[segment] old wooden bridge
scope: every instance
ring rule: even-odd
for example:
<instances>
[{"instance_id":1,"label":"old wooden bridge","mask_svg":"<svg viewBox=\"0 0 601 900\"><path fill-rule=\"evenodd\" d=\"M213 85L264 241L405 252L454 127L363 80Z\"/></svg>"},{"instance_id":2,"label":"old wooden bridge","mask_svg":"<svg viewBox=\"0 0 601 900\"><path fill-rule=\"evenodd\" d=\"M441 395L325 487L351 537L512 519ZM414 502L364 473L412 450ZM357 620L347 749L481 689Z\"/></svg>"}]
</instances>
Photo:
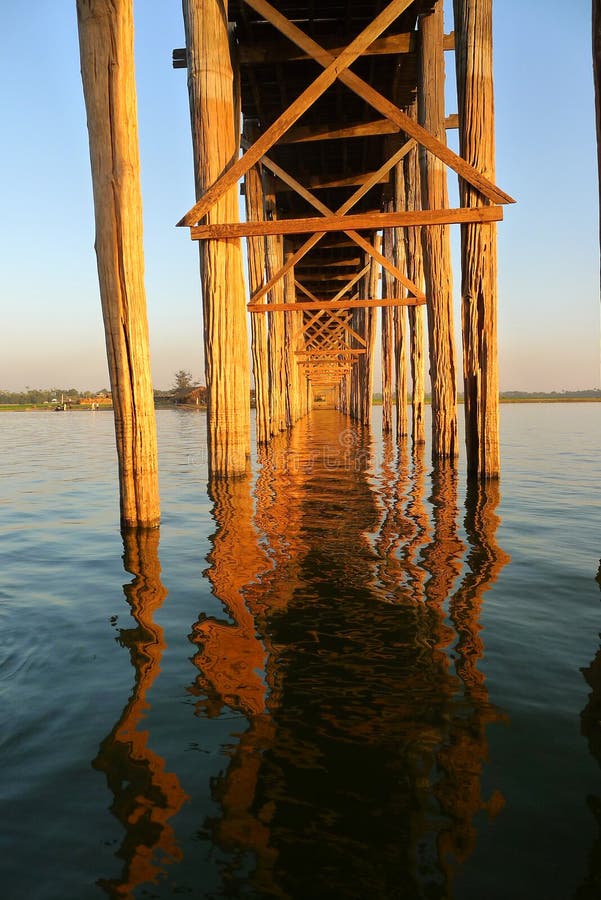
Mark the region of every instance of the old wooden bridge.
<instances>
[{"instance_id":1,"label":"old wooden bridge","mask_svg":"<svg viewBox=\"0 0 601 900\"><path fill-rule=\"evenodd\" d=\"M250 448L250 355L256 394L257 441L266 442L310 412L316 399L328 401L367 426L370 422L378 308L380 312L383 426L399 440L424 441L426 346L431 380L433 454L437 459L457 457L457 355L454 342L450 225L460 223L463 382L468 473L487 480L499 476L496 274L496 223L512 198L495 184L492 54L492 0L454 0L454 23L443 23L443 0L335 0L321 4L308 0L183 0L186 48L174 50L173 66L187 69L197 200L179 222L199 244L205 342L209 468L212 478L246 473ZM142 231L134 70L132 0L77 0L83 84L88 118L97 233L96 247L117 433L123 526L152 526L159 523L156 443L143 276ZM456 72L458 110L445 111L445 70ZM459 177L460 208L449 208L447 177ZM459 128L459 155L447 146L446 131ZM241 238L247 238L248 295ZM240 185L247 215L240 217Z\"/></svg>"}]
</instances>

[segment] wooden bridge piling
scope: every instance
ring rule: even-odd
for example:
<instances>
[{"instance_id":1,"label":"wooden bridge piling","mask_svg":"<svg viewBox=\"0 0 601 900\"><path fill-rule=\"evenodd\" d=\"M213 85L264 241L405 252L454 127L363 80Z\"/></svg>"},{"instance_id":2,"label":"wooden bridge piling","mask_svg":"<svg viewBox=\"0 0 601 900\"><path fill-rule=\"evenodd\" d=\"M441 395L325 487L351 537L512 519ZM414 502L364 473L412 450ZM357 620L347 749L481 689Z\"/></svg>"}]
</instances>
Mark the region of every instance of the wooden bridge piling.
<instances>
[{"instance_id":1,"label":"wooden bridge piling","mask_svg":"<svg viewBox=\"0 0 601 900\"><path fill-rule=\"evenodd\" d=\"M432 396L432 445L434 458L453 458L458 455L456 399L456 384L450 234L448 225L438 228L423 228L422 232L427 308ZM418 116L421 125L442 142L446 142L445 129L444 90L445 76L444 51L443 0L437 0L433 13L420 17L418 28L420 39L418 92ZM421 146L420 151L420 166L423 209L446 208L448 204L447 175L443 162Z\"/></svg>"},{"instance_id":2,"label":"wooden bridge piling","mask_svg":"<svg viewBox=\"0 0 601 900\"><path fill-rule=\"evenodd\" d=\"M247 470L250 453L250 418L249 403L250 381L247 334L246 298L241 245L238 239L210 239L199 244L203 307L205 367L207 388L207 441L209 470L214 477L243 475ZM236 161L240 144L239 126L240 117L235 95L235 73L231 58L227 19L222 0L183 0L183 7L187 54L188 82L197 198L201 199L207 190ZM239 222L238 193L235 185L226 190L207 214L207 223Z\"/></svg>"},{"instance_id":3,"label":"wooden bridge piling","mask_svg":"<svg viewBox=\"0 0 601 900\"><path fill-rule=\"evenodd\" d=\"M110 380L114 412L119 475L121 524L124 529L156 527L160 520L156 431L146 308L136 93L134 70L133 19L131 0L77 0L77 11L82 80L88 127L96 230L95 246Z\"/></svg>"},{"instance_id":4,"label":"wooden bridge piling","mask_svg":"<svg viewBox=\"0 0 601 900\"><path fill-rule=\"evenodd\" d=\"M499 476L496 322L496 222L512 198L494 184L491 0L454 0L455 33L444 34L443 0L390 0L382 5L346 0L345 15L317 16L309 3L304 16L297 0L280 0L277 8L266 0L182 0L187 48L174 51L175 66L187 68L197 201L180 221L199 242L208 402L207 424L210 478L244 475L250 452L250 355L253 361L258 444L266 443L309 412L317 395L336 397L339 407L366 426L371 420L377 316L381 316L384 432L393 429L392 398L397 397L395 432L399 445L411 434L415 446L425 441L426 314L432 401L433 458L454 460L458 453L450 224L462 224L462 314L468 473L484 480ZM97 220L99 272L117 424L123 522L157 523L156 456L143 287L133 60L132 0L77 0ZM459 114L447 115L444 106L445 57L455 46ZM447 169L459 174L461 209L449 209ZM117 86L94 82L100 42L106 69ZM459 127L461 156L447 147L446 129ZM247 238L249 302L246 302L241 236ZM240 222L238 198L239 179L244 179L246 222ZM411 374L412 422L409 429L407 363ZM104 261L112 256L120 262L111 272ZM112 228L115 246L103 243ZM252 319L249 355L247 310ZM120 160L111 159L113 139ZM320 66L316 77L308 61Z\"/></svg>"}]
</instances>

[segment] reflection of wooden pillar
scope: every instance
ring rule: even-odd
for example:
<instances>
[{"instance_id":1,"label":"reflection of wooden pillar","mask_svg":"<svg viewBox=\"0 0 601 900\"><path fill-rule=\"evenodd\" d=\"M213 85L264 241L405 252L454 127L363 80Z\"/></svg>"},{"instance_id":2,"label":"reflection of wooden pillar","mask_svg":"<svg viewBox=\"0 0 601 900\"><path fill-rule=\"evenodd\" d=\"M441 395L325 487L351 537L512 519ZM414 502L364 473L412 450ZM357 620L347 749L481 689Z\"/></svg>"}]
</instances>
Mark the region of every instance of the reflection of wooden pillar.
<instances>
[{"instance_id":1,"label":"reflection of wooden pillar","mask_svg":"<svg viewBox=\"0 0 601 900\"><path fill-rule=\"evenodd\" d=\"M450 232L448 226L422 227L426 292L428 300L428 320L432 398L433 458L451 458L457 455L456 383L450 248ZM420 123L445 143L443 15L443 1L437 0L434 13L420 18L421 49L418 94L418 111ZM420 147L422 203L424 209L440 209L448 206L447 180L445 166L437 157Z\"/></svg>"},{"instance_id":2,"label":"reflection of wooden pillar","mask_svg":"<svg viewBox=\"0 0 601 900\"><path fill-rule=\"evenodd\" d=\"M265 314L252 314L251 319L251 341L255 390L256 416L256 435L258 444L269 440L269 380L267 338L267 320ZM247 242L248 252L249 286L251 295L263 286L265 271L265 239L261 237L249 237ZM245 192L247 215L248 220L262 220L264 216L262 180L259 168L255 166L249 170L245 178Z\"/></svg>"},{"instance_id":3,"label":"reflection of wooden pillar","mask_svg":"<svg viewBox=\"0 0 601 900\"><path fill-rule=\"evenodd\" d=\"M408 307L410 342L410 365L412 384L412 439L414 443L423 443L425 439L425 306L420 306ZM421 209L421 185L418 149L416 145L407 155L404 161L404 168L406 195L405 199L406 209L410 211ZM407 268L408 277L423 290L424 286L422 242L421 228L405 228ZM414 102L408 111L412 118L417 119L417 104Z\"/></svg>"},{"instance_id":4,"label":"reflection of wooden pillar","mask_svg":"<svg viewBox=\"0 0 601 900\"><path fill-rule=\"evenodd\" d=\"M125 837L115 855L123 861L121 877L99 881L107 895L114 897L132 897L142 884L154 884L165 875L165 865L179 862L183 856L170 820L175 817L188 799L176 774L167 770L166 760L152 749L147 717L151 704L149 697L153 683L161 671L160 664L165 645L163 630L153 619L153 615L161 606L167 594L160 577L160 565L158 556L159 532L154 530L124 532L124 566L135 578L123 588L136 624L133 628L119 628L118 643L128 649L135 676L133 688L119 719L100 745L98 753L92 764L94 768L105 773L108 787L115 796L110 808L125 830Z\"/></svg>"},{"instance_id":5,"label":"reflection of wooden pillar","mask_svg":"<svg viewBox=\"0 0 601 900\"><path fill-rule=\"evenodd\" d=\"M484 224L465 224L461 226L462 272L462 318L464 351L463 356L467 462L468 473L485 478L497 478L500 473L497 329L497 270L496 223ZM460 155L492 181L495 176L494 108L492 56L492 0L454 0ZM464 180L460 180L461 206L473 207L490 204Z\"/></svg>"},{"instance_id":6,"label":"reflection of wooden pillar","mask_svg":"<svg viewBox=\"0 0 601 900\"><path fill-rule=\"evenodd\" d=\"M128 0L78 0L77 5L82 81L87 114L96 226L96 255L114 413L120 484L121 522L124 527L157 526L160 518L158 483L156 429L151 374L145 292L136 94L135 89L132 3Z\"/></svg>"},{"instance_id":7,"label":"reflection of wooden pillar","mask_svg":"<svg viewBox=\"0 0 601 900\"><path fill-rule=\"evenodd\" d=\"M238 475L245 472L250 448L249 376L246 303L241 248L239 239L211 239L199 242L204 321L205 366L208 398L207 413L209 470L215 476ZM226 18L221 0L183 0L187 53L187 67L196 181L196 197L200 197L238 156L239 138L239 113L234 97L234 74L231 61ZM221 200L206 214L207 224L239 221L238 192L235 185L226 192Z\"/></svg>"}]
</instances>

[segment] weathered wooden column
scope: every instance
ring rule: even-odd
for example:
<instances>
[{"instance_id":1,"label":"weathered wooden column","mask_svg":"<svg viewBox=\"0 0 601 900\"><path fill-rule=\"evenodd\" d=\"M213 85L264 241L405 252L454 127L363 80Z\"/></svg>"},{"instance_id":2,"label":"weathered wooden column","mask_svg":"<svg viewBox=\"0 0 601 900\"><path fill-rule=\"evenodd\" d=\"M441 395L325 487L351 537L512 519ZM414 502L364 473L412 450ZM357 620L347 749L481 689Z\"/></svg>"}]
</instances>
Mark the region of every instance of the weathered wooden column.
<instances>
[{"instance_id":1,"label":"weathered wooden column","mask_svg":"<svg viewBox=\"0 0 601 900\"><path fill-rule=\"evenodd\" d=\"M205 366L208 399L207 414L209 472L214 477L245 474L250 452L250 390L245 289L240 239L210 239L199 242L203 302ZM200 197L238 157L240 114L235 97L234 80L227 26L227 3L223 0L183 0L183 8L187 53L187 69L195 169L196 197ZM237 186L233 185L206 215L207 224L239 221Z\"/></svg>"},{"instance_id":2,"label":"weathered wooden column","mask_svg":"<svg viewBox=\"0 0 601 900\"><path fill-rule=\"evenodd\" d=\"M258 443L266 443L270 438L269 418L269 376L267 334L267 318L265 313L251 314L251 346L255 392L256 418L256 438ZM247 238L248 257L249 285L251 296L264 285L265 272L265 237L252 237ZM262 181L259 166L253 166L245 176L245 194L247 215L248 221L264 220L264 207Z\"/></svg>"},{"instance_id":3,"label":"weathered wooden column","mask_svg":"<svg viewBox=\"0 0 601 900\"><path fill-rule=\"evenodd\" d=\"M295 333L297 329L298 313L291 311L283 313L284 325L284 361L286 414L288 427L292 426L300 417L298 406L298 367L296 354L297 344ZM284 275L284 302L290 304L292 310L296 297L294 267Z\"/></svg>"},{"instance_id":4,"label":"weathered wooden column","mask_svg":"<svg viewBox=\"0 0 601 900\"><path fill-rule=\"evenodd\" d=\"M155 416L151 375L145 291L137 111L134 66L134 37L132 0L77 0L77 10L82 79L88 126L96 228L96 255L114 413L119 472L121 521L123 527L156 527L160 517Z\"/></svg>"},{"instance_id":5,"label":"weathered wooden column","mask_svg":"<svg viewBox=\"0 0 601 900\"><path fill-rule=\"evenodd\" d=\"M412 384L412 443L425 443L425 306L408 307L410 354L410 368ZM418 149L415 145L404 159L405 207L409 212L421 209L421 185ZM408 276L420 289L424 290L423 257L421 227L405 228L405 243ZM408 110L408 115L417 120L417 105L415 101Z\"/></svg>"},{"instance_id":6,"label":"weathered wooden column","mask_svg":"<svg viewBox=\"0 0 601 900\"><path fill-rule=\"evenodd\" d=\"M366 353L360 357L364 365L362 380L361 420L364 425L371 425L373 398L374 368L374 358L376 338L377 308L373 307L364 309ZM365 277L366 289L366 298L373 299L377 297L380 269L380 264L370 255L369 260L370 267ZM374 246L380 250L380 235L375 235L373 239Z\"/></svg>"},{"instance_id":7,"label":"weathered wooden column","mask_svg":"<svg viewBox=\"0 0 601 900\"><path fill-rule=\"evenodd\" d=\"M381 343L382 365L382 429L384 434L392 432L392 409L393 375L394 337L393 331L394 319L394 307L381 307ZM392 262L394 255L394 231L391 227L383 231L383 255ZM391 298L395 289L394 279L387 269L382 268L382 297ZM392 201L385 206L385 211L390 212L394 205Z\"/></svg>"},{"instance_id":8,"label":"weathered wooden column","mask_svg":"<svg viewBox=\"0 0 601 900\"><path fill-rule=\"evenodd\" d=\"M269 327L268 352L269 358L269 390L271 435L274 436L287 429L285 341L285 321L283 312L268 313ZM266 275L269 280L283 265L283 239L281 235L267 235L266 240ZM269 293L269 302L278 305L285 302L284 279L280 277ZM266 194L266 207L269 217L276 218L275 195Z\"/></svg>"},{"instance_id":9,"label":"weathered wooden column","mask_svg":"<svg viewBox=\"0 0 601 900\"><path fill-rule=\"evenodd\" d=\"M599 182L598 186L599 194L599 206L601 211L601 0L593 0L592 5L592 45L593 67L595 97L596 119L597 149L598 160ZM601 247L601 215L599 219L600 239L600 249Z\"/></svg>"},{"instance_id":10,"label":"weathered wooden column","mask_svg":"<svg viewBox=\"0 0 601 900\"><path fill-rule=\"evenodd\" d=\"M396 438L398 443L402 442L408 433L407 390L406 348L407 340L407 321L405 307L399 306L394 309L394 348L396 391L397 396L396 413ZM404 228L394 228L393 261L396 267L402 271L408 271L408 262L405 244ZM396 212L404 211L406 205L403 161L395 166L394 176L395 194L394 205ZM407 296L407 289L396 280L393 286L394 296L401 298Z\"/></svg>"},{"instance_id":11,"label":"weathered wooden column","mask_svg":"<svg viewBox=\"0 0 601 900\"><path fill-rule=\"evenodd\" d=\"M422 227L422 236L427 303L432 399L432 452L434 458L452 458L457 456L456 369L454 339L450 233L448 226ZM446 142L444 100L444 54L443 1L438 0L434 12L419 19L419 28L421 39L418 93L418 115L420 123L442 142ZM422 201L422 209L439 209L448 207L447 176L444 164L420 145L420 158Z\"/></svg>"},{"instance_id":12,"label":"weathered wooden column","mask_svg":"<svg viewBox=\"0 0 601 900\"><path fill-rule=\"evenodd\" d=\"M468 474L485 479L499 478L500 470L498 359L497 338L497 254L496 223L484 224L465 224L461 225L463 356L467 462ZM495 177L495 149L492 50L492 0L454 0L460 155L492 181ZM461 205L467 208L491 204L465 180L460 179Z\"/></svg>"}]
</instances>

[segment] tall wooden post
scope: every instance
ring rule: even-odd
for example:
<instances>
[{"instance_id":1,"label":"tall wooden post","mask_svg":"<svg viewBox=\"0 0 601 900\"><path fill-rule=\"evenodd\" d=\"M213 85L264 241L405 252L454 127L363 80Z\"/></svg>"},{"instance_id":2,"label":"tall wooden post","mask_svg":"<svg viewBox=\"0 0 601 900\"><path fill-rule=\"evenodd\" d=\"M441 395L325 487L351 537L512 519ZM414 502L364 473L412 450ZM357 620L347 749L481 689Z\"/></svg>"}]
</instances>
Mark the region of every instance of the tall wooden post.
<instances>
[{"instance_id":1,"label":"tall wooden post","mask_svg":"<svg viewBox=\"0 0 601 900\"><path fill-rule=\"evenodd\" d=\"M374 358L376 337L377 307L364 309L366 352L361 358L364 363L362 383L361 422L367 426L371 425L373 398L374 366ZM369 298L376 298L378 289L380 269L380 264L371 255L369 259L370 267L365 277L367 288L365 296ZM375 249L380 249L380 235L374 235L374 243Z\"/></svg>"},{"instance_id":2,"label":"tall wooden post","mask_svg":"<svg viewBox=\"0 0 601 900\"><path fill-rule=\"evenodd\" d=\"M598 186L599 194L599 205L601 211L601 0L592 0L592 45L593 67L595 97L596 119L597 149L598 160L599 182ZM600 248L601 246L601 215L599 220L600 238Z\"/></svg>"},{"instance_id":3,"label":"tall wooden post","mask_svg":"<svg viewBox=\"0 0 601 900\"><path fill-rule=\"evenodd\" d=\"M406 348L407 342L407 324L406 311L402 305L394 309L394 319L395 367L397 402L396 419L396 434L397 442L401 443L408 433ZM393 254L393 261L396 267L402 271L408 271L409 265L404 237L404 229L395 227L394 231ZM397 212L404 210L406 206L405 187L403 162L396 164L394 174L395 196L394 207ZM401 297L406 296L407 292L404 286L395 280L394 287L394 296Z\"/></svg>"},{"instance_id":4,"label":"tall wooden post","mask_svg":"<svg viewBox=\"0 0 601 900\"><path fill-rule=\"evenodd\" d=\"M96 254L114 413L119 472L121 521L123 527L156 527L160 520L155 416L151 375L144 278L141 193L134 63L132 0L77 0L77 10L82 79L88 126L96 228Z\"/></svg>"},{"instance_id":5,"label":"tall wooden post","mask_svg":"<svg viewBox=\"0 0 601 900\"><path fill-rule=\"evenodd\" d=\"M458 454L457 437L455 349L454 342L452 282L449 226L422 227L426 293L428 300L428 323L432 396L432 450L434 458L453 458ZM444 79L444 52L443 1L438 0L433 13L420 18L419 27L421 42L418 93L418 115L420 123L440 140L445 142ZM422 205L424 209L440 209L448 206L447 180L445 167L439 159L420 146Z\"/></svg>"},{"instance_id":6,"label":"tall wooden post","mask_svg":"<svg viewBox=\"0 0 601 900\"><path fill-rule=\"evenodd\" d=\"M394 351L394 337L393 333L394 317L394 307L382 307L381 314L381 342L382 364L382 429L384 434L390 433L392 428L393 359ZM388 260L393 261L394 251L394 229L384 229L383 236L383 254ZM382 273L382 297L391 298L395 289L394 279L384 267ZM389 202L386 207L386 211L392 211L393 203Z\"/></svg>"},{"instance_id":7,"label":"tall wooden post","mask_svg":"<svg viewBox=\"0 0 601 900\"><path fill-rule=\"evenodd\" d=\"M247 318L242 253L239 239L210 239L199 243L204 322L205 365L208 399L207 414L209 471L213 478L246 473L250 449L250 385L247 334ZM196 196L200 197L238 157L239 139L239 110L235 97L234 80L227 26L227 3L223 0L182 0L186 38L188 83L195 168ZM207 224L239 221L237 186L232 186L206 216Z\"/></svg>"},{"instance_id":8,"label":"tall wooden post","mask_svg":"<svg viewBox=\"0 0 601 900\"><path fill-rule=\"evenodd\" d=\"M287 429L285 348L285 325L283 312L268 313L269 325L268 351L269 355L269 390L271 435L274 436ZM266 240L266 275L269 280L283 265L283 239L281 235L267 235ZM285 301L284 282L280 277L269 293L269 302L280 305ZM268 217L276 218L276 208L275 195L267 193L266 198L266 206Z\"/></svg>"},{"instance_id":9,"label":"tall wooden post","mask_svg":"<svg viewBox=\"0 0 601 900\"><path fill-rule=\"evenodd\" d=\"M270 438L269 418L269 379L267 333L267 319L265 314L251 315L251 345L255 391L256 419L256 438L258 443L266 443ZM265 237L249 237L247 242L248 252L249 286L251 295L263 286L265 273ZM255 166L250 169L245 178L245 193L247 216L248 220L260 220L264 218L262 181L259 168Z\"/></svg>"},{"instance_id":10,"label":"tall wooden post","mask_svg":"<svg viewBox=\"0 0 601 900\"><path fill-rule=\"evenodd\" d=\"M425 306L408 307L408 314L410 338L410 366L412 385L412 441L419 444L425 441ZM408 211L415 211L421 209L421 183L418 151L416 145L407 155L404 160L405 206ZM408 278L424 290L424 277L421 227L405 228L405 240ZM417 105L415 101L408 110L408 115L417 120Z\"/></svg>"},{"instance_id":11,"label":"tall wooden post","mask_svg":"<svg viewBox=\"0 0 601 900\"><path fill-rule=\"evenodd\" d=\"M497 328L497 266L496 223L486 224L465 224L461 226L463 359L467 462L468 473L486 479L498 478L500 471ZM460 152L465 159L493 181L495 176L494 108L492 54L492 0L454 0ZM467 207L489 205L489 201L462 179L460 183L461 205Z\"/></svg>"}]
</instances>

